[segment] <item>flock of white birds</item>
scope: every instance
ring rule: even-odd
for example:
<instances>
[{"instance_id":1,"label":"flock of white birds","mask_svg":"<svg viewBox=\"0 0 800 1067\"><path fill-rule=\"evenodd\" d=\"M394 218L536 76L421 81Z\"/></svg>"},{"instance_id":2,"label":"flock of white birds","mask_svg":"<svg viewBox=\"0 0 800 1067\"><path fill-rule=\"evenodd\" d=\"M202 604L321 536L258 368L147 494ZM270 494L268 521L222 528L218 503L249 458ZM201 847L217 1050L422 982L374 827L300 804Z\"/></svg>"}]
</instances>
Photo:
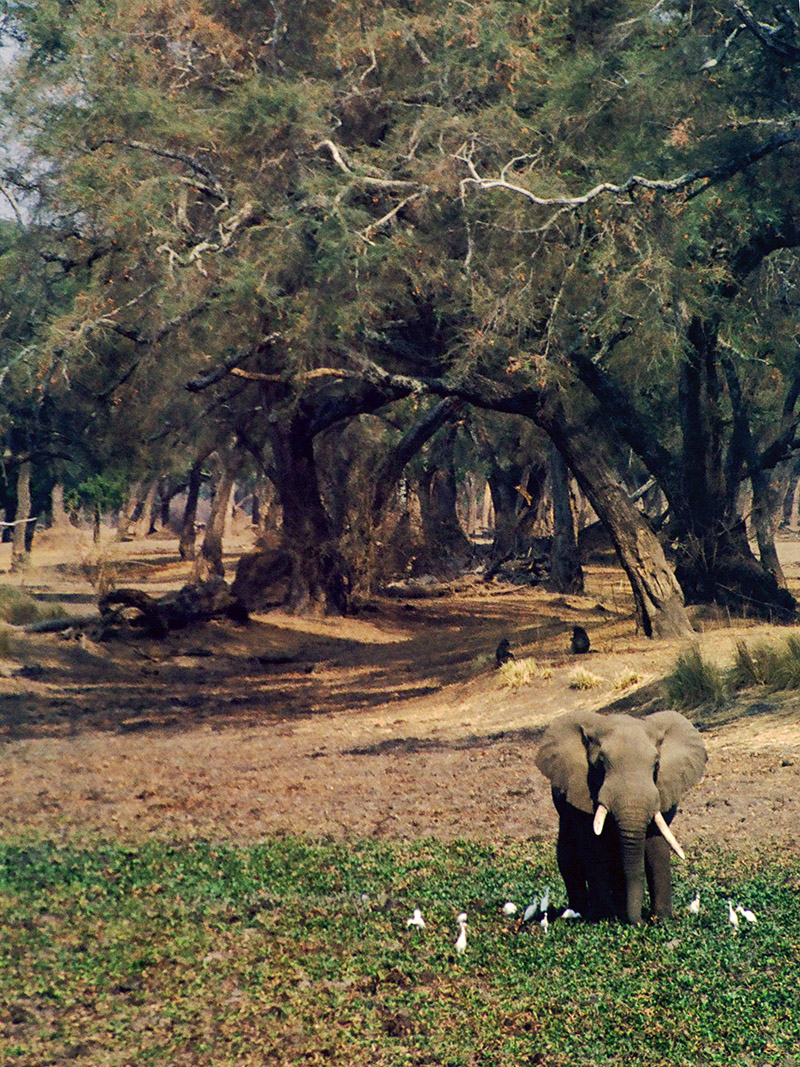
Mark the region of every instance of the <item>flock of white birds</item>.
<instances>
[{"instance_id":1,"label":"flock of white birds","mask_svg":"<svg viewBox=\"0 0 800 1067\"><path fill-rule=\"evenodd\" d=\"M522 923L528 923L538 918L539 924L545 933L549 926L548 913L550 898L550 887L546 886L541 898L535 896L522 915ZM740 917L752 925L758 921L753 911L739 904L734 905L732 901L727 900L728 920L733 930L738 929ZM461 912L457 917L458 934L455 944L456 953L461 956L467 949L467 912ZM420 908L415 908L411 917L407 919L406 926L424 929L426 925ZM701 910L700 896L697 892L686 910L693 916L699 915ZM500 909L502 914L509 917L517 914L518 910L517 904L509 900ZM581 918L580 913L566 907L560 914L559 918L568 920Z\"/></svg>"}]
</instances>

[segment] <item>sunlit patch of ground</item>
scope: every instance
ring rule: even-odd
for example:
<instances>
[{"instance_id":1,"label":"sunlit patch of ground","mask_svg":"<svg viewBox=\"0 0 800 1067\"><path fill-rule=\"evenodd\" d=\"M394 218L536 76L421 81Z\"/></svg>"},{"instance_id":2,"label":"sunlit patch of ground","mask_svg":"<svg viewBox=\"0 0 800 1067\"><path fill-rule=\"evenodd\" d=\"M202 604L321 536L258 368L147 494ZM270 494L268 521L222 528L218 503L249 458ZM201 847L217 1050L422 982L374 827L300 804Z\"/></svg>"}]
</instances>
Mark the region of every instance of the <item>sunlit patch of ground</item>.
<instances>
[{"instance_id":1,"label":"sunlit patch of ground","mask_svg":"<svg viewBox=\"0 0 800 1067\"><path fill-rule=\"evenodd\" d=\"M264 612L245 628L216 622L157 642L135 638L99 644L69 636L14 633L0 663L0 827L4 834L110 832L127 839L158 835L251 841L273 832L399 837L552 838L556 826L548 786L532 765L539 732L556 714L574 707L654 710L664 705L659 680L675 661L681 643L649 641L636 634L626 585L615 567L588 566L586 594L582 598L468 580L448 597L376 599L370 612L350 620L311 620ZM684 844L719 843L747 852L800 847L800 696L748 692L736 703L703 715L710 758L707 777L686 799L675 826ZM155 593L184 584L190 574L169 540L94 547L83 542L44 546L24 575L0 575L48 604L58 600L78 615L95 605L99 556L105 577ZM697 639L704 655L724 666L731 662L738 640L784 639L788 630L696 613ZM543 669L517 688L504 684L493 651L505 635L518 658L530 658ZM569 636L576 622L588 629L593 649L583 658L569 654ZM798 542L781 541L793 586L800 576ZM591 689L571 689L569 679L579 665L600 680Z\"/></svg>"}]
</instances>

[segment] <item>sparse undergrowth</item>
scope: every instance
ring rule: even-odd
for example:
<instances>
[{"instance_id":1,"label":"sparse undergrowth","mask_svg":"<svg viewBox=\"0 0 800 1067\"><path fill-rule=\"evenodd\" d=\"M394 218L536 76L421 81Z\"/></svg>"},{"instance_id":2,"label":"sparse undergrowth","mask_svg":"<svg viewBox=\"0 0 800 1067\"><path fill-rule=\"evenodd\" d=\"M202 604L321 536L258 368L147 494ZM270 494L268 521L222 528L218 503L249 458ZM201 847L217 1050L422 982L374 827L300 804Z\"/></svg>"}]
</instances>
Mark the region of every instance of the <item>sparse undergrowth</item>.
<instances>
[{"instance_id":1,"label":"sparse undergrowth","mask_svg":"<svg viewBox=\"0 0 800 1067\"><path fill-rule=\"evenodd\" d=\"M37 601L23 590L13 586L0 585L0 621L14 625L23 625L51 618L63 618L68 614L60 605L43 605Z\"/></svg>"},{"instance_id":2,"label":"sparse undergrowth","mask_svg":"<svg viewBox=\"0 0 800 1067\"><path fill-rule=\"evenodd\" d=\"M519 920L500 913L508 898L523 906L549 882L556 909L565 904L550 845L359 841L336 843L282 837L248 849L197 843L175 846L154 842L130 848L101 843L83 848L38 842L7 844L0 849L0 908L6 965L0 972L0 998L7 1004L0 1030L2 1062L30 1066L69 1058L98 1067L129 1064L373 1064L505 1065L686 1067L766 1063L797 1067L800 1017L793 992L800 981L800 921L797 910L800 867L766 866L758 871L720 853L694 859L691 882L677 882L677 919L643 929L553 921L546 934L538 924L518 932ZM755 910L759 922L733 932L726 919L729 896ZM468 950L455 955L456 913L468 912ZM415 906L424 913L425 930L405 924ZM685 909L698 888L703 910L695 919Z\"/></svg>"}]
</instances>

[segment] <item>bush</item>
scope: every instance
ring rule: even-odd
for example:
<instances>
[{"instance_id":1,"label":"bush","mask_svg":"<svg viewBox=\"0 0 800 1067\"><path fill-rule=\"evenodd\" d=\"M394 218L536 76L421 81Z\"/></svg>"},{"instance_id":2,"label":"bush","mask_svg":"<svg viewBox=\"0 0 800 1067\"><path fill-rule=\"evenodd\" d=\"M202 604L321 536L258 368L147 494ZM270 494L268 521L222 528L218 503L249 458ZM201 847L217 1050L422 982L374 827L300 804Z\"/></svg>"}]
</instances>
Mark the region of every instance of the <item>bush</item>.
<instances>
[{"instance_id":1,"label":"bush","mask_svg":"<svg viewBox=\"0 0 800 1067\"><path fill-rule=\"evenodd\" d=\"M693 645L680 654L671 674L665 678L667 697L672 705L686 709L694 708L706 703L720 704L725 697L725 685L722 671L714 665L704 660L698 646Z\"/></svg>"},{"instance_id":2,"label":"bush","mask_svg":"<svg viewBox=\"0 0 800 1067\"><path fill-rule=\"evenodd\" d=\"M569 675L568 682L568 687L572 689L581 690L587 690L599 687L606 683L606 679L589 671L584 668L578 668Z\"/></svg>"}]
</instances>

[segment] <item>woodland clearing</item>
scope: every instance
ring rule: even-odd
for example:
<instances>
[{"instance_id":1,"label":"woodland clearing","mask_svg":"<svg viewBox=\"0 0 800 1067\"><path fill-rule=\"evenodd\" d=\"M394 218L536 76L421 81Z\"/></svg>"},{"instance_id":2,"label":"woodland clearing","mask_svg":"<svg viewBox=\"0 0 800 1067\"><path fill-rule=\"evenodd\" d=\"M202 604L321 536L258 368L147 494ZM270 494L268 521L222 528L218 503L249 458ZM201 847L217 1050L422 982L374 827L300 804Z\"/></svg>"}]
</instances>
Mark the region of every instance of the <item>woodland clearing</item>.
<instances>
[{"instance_id":1,"label":"woodland clearing","mask_svg":"<svg viewBox=\"0 0 800 1067\"><path fill-rule=\"evenodd\" d=\"M256 615L247 626L216 622L156 641L137 637L100 643L72 636L7 632L0 672L0 832L8 838L33 834L55 839L95 834L133 841L154 835L179 840L201 838L246 844L277 833L362 837L515 840L553 838L556 822L547 783L532 764L542 726L560 712L579 707L655 710L666 706L662 682L683 646L674 640L650 641L637 634L623 573L608 559L588 564L584 596L558 596L541 589L489 583L474 575L428 597L375 598L357 618L301 619L277 611ZM684 800L676 827L685 847L717 846L754 856L798 850L797 827L800 822L800 694L749 690L721 708L698 713L710 756L706 777ZM181 586L191 575L169 540L103 544L98 551L76 534L69 543L42 536L26 572L1 576L42 602L62 604L77 616L92 609L98 581L135 586L156 595ZM706 658L725 667L739 641L782 640L791 629L695 611L696 640ZM517 658L534 658L543 676L514 689L494 666L494 648L507 635ZM790 588L800 588L800 541L788 534L778 543ZM569 634L576 623L588 629L593 649L583 658L569 654ZM578 667L596 676L589 690L571 687ZM245 540L225 560L232 565Z\"/></svg>"}]
</instances>

